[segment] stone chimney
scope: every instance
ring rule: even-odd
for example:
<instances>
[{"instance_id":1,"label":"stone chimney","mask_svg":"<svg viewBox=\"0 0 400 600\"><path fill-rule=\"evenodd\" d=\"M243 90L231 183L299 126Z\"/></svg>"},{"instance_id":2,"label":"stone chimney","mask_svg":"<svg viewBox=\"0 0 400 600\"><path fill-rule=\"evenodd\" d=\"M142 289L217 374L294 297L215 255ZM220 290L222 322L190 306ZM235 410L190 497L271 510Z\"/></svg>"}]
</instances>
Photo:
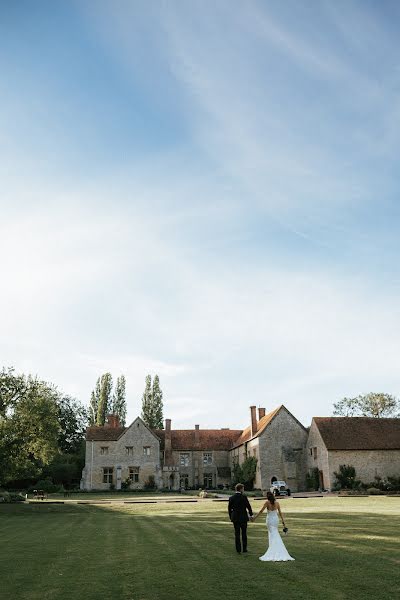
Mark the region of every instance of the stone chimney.
<instances>
[{"instance_id":1,"label":"stone chimney","mask_svg":"<svg viewBox=\"0 0 400 600\"><path fill-rule=\"evenodd\" d=\"M258 415L260 421L265 415L266 409L264 408L260 408L259 406L258 411Z\"/></svg>"},{"instance_id":2,"label":"stone chimney","mask_svg":"<svg viewBox=\"0 0 400 600\"><path fill-rule=\"evenodd\" d=\"M106 420L105 425L112 428L117 428L121 427L121 424L120 424L118 415L114 414L110 414L106 416Z\"/></svg>"},{"instance_id":3,"label":"stone chimney","mask_svg":"<svg viewBox=\"0 0 400 600\"><path fill-rule=\"evenodd\" d=\"M165 465L169 465L172 464L172 447L171 424L171 419L166 419L165 422L165 448L164 446L165 454L165 460L164 458Z\"/></svg>"},{"instance_id":4,"label":"stone chimney","mask_svg":"<svg viewBox=\"0 0 400 600\"><path fill-rule=\"evenodd\" d=\"M257 430L257 421L256 410L256 406L250 406L251 416L251 435L252 437L256 434Z\"/></svg>"},{"instance_id":5,"label":"stone chimney","mask_svg":"<svg viewBox=\"0 0 400 600\"><path fill-rule=\"evenodd\" d=\"M195 431L194 442L196 447L198 447L200 444L200 439L199 426L197 423L195 426Z\"/></svg>"}]
</instances>

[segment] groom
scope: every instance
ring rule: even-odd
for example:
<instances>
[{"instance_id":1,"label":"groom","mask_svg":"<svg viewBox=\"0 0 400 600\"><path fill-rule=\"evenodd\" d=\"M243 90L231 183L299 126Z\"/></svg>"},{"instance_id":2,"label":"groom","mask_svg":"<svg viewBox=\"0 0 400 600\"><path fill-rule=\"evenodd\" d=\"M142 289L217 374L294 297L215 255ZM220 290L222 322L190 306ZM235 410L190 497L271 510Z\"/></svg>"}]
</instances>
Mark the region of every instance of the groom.
<instances>
[{"instance_id":1,"label":"groom","mask_svg":"<svg viewBox=\"0 0 400 600\"><path fill-rule=\"evenodd\" d=\"M253 512L247 497L243 494L244 484L238 483L235 487L236 493L229 498L228 509L229 516L234 526L236 551L241 553L243 545L243 553L247 553L247 524L249 520L248 513L252 518Z\"/></svg>"}]
</instances>

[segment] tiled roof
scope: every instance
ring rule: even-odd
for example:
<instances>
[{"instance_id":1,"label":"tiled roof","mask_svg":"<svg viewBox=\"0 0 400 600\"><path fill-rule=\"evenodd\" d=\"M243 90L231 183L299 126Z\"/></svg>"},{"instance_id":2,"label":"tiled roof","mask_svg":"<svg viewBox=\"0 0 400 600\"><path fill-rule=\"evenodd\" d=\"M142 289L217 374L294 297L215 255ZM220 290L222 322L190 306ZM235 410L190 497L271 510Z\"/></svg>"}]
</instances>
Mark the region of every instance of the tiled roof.
<instances>
[{"instance_id":1,"label":"tiled roof","mask_svg":"<svg viewBox=\"0 0 400 600\"><path fill-rule=\"evenodd\" d=\"M400 418L347 417L316 417L313 419L316 424L324 442L328 450L395 450L400 449Z\"/></svg>"},{"instance_id":2,"label":"tiled roof","mask_svg":"<svg viewBox=\"0 0 400 600\"><path fill-rule=\"evenodd\" d=\"M171 434L172 450L230 450L234 442L241 433L241 430L216 429L218 430L199 430L199 441L197 445L195 442L195 430L171 430ZM161 447L164 448L165 430L153 430L153 432L161 441Z\"/></svg>"},{"instance_id":3,"label":"tiled roof","mask_svg":"<svg viewBox=\"0 0 400 600\"><path fill-rule=\"evenodd\" d=\"M127 428L121 427L99 426L93 426L87 428L86 433L86 441L116 441L120 436Z\"/></svg>"},{"instance_id":4,"label":"tiled roof","mask_svg":"<svg viewBox=\"0 0 400 600\"><path fill-rule=\"evenodd\" d=\"M248 427L241 432L240 436L236 439L234 443L234 447L241 445L253 438L257 437L264 431L267 426L281 409L284 408L283 405L279 406L279 407L267 414L258 421L257 426L257 431L253 437L251 434L251 427Z\"/></svg>"}]
</instances>

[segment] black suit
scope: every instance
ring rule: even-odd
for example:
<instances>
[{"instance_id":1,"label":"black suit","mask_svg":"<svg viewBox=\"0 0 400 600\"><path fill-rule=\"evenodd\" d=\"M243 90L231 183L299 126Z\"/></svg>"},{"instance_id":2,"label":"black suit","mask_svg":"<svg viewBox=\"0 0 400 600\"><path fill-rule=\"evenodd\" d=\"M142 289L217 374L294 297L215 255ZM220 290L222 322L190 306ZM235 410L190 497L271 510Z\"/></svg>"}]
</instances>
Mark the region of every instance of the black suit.
<instances>
[{"instance_id":1,"label":"black suit","mask_svg":"<svg viewBox=\"0 0 400 600\"><path fill-rule=\"evenodd\" d=\"M240 492L237 492L229 498L228 507L228 511L230 519L233 523L235 530L235 543L237 552L241 552L243 545L243 552L247 552L247 524L249 520L248 514L253 515L252 509L247 497ZM242 538L242 545L241 542L241 536Z\"/></svg>"}]
</instances>

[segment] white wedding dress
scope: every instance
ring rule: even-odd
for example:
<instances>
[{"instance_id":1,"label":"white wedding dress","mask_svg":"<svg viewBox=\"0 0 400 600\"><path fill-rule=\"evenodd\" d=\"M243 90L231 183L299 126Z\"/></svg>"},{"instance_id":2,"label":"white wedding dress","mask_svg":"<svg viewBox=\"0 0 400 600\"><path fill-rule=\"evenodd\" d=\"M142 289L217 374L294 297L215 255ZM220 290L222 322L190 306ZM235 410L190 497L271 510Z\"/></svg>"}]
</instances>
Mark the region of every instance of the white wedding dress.
<instances>
[{"instance_id":1,"label":"white wedding dress","mask_svg":"<svg viewBox=\"0 0 400 600\"><path fill-rule=\"evenodd\" d=\"M258 558L262 561L290 561L295 559L290 556L282 540L278 530L279 521L277 509L273 511L268 511L266 521L268 531L269 545L265 554Z\"/></svg>"}]
</instances>

